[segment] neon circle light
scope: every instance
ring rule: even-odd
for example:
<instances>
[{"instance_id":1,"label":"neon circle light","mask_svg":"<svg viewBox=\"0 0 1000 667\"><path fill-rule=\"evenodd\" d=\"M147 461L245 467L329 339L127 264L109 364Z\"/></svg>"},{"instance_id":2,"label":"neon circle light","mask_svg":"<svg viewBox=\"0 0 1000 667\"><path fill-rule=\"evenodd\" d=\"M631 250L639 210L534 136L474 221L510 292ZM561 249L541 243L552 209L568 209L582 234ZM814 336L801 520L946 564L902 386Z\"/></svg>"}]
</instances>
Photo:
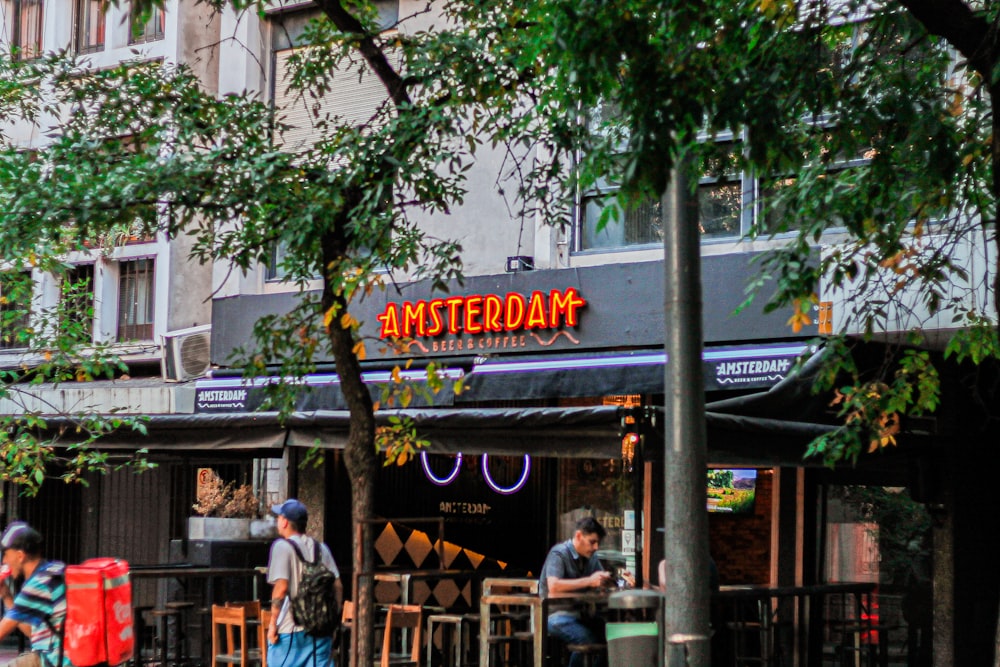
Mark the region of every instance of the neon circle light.
<instances>
[{"instance_id":1,"label":"neon circle light","mask_svg":"<svg viewBox=\"0 0 1000 667\"><path fill-rule=\"evenodd\" d=\"M488 454L484 453L481 458L481 467L483 476L489 487L499 494L508 495L515 493L523 488L529 476L531 462L530 455L524 454L524 460L522 474L520 478L513 486L507 487L502 487L493 480L489 472Z\"/></svg>"},{"instance_id":2,"label":"neon circle light","mask_svg":"<svg viewBox=\"0 0 1000 667\"><path fill-rule=\"evenodd\" d=\"M453 470L446 476L442 478L436 476L430 468L427 453L426 451L421 451L421 463L424 472L429 481L439 486L445 486L453 482L460 472L462 460L462 452L457 453Z\"/></svg>"}]
</instances>

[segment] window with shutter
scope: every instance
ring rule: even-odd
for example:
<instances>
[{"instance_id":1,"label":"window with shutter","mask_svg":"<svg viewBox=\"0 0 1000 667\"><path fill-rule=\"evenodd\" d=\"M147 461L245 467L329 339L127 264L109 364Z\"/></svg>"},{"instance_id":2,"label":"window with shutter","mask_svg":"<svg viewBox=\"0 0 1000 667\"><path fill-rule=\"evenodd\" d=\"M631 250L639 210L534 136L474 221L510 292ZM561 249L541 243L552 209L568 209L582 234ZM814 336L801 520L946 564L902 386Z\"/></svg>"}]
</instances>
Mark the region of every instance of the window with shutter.
<instances>
[{"instance_id":1,"label":"window with shutter","mask_svg":"<svg viewBox=\"0 0 1000 667\"><path fill-rule=\"evenodd\" d=\"M275 73L274 100L275 108L283 112L282 122L291 127L280 137L276 137L276 142L291 151L298 152L307 149L317 137L318 129L325 124L369 125L378 111L386 105L390 104L388 94L383 84L360 57L334 74L329 83L329 89L322 95L315 96L292 89L291 57L309 58L309 47L281 49L275 53ZM398 68L401 63L401 54L394 50L389 56L391 64Z\"/></svg>"}]
</instances>

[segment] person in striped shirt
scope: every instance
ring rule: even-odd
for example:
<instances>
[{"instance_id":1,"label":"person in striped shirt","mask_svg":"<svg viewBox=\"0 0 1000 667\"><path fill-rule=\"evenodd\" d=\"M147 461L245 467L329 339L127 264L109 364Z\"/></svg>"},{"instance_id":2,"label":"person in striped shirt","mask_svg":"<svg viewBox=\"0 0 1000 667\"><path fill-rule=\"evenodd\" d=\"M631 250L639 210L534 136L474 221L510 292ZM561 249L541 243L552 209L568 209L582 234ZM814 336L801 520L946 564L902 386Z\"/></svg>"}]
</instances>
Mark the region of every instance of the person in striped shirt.
<instances>
[{"instance_id":1,"label":"person in striped shirt","mask_svg":"<svg viewBox=\"0 0 1000 667\"><path fill-rule=\"evenodd\" d=\"M7 526L0 539L4 569L9 568L9 575L0 582L0 596L6 610L0 624L0 641L17 628L30 638L30 651L9 663L7 667L57 667L62 660L62 667L72 667L70 662L61 650L61 629L66 613L64 562L46 560L42 556L42 535L25 523L18 520ZM23 581L16 596L11 592L11 581Z\"/></svg>"}]
</instances>

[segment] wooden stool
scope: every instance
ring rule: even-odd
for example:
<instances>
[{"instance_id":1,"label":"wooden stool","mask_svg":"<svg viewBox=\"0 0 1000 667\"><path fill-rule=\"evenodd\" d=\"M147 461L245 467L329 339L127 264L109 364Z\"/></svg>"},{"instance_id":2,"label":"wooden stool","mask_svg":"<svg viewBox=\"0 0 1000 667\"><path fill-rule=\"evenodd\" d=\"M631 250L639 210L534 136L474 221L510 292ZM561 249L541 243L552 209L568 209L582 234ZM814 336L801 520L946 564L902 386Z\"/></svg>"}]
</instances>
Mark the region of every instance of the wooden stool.
<instances>
[{"instance_id":1,"label":"wooden stool","mask_svg":"<svg viewBox=\"0 0 1000 667\"><path fill-rule=\"evenodd\" d=\"M467 643L463 648L463 658L465 667L478 667L479 663L479 646L480 614L476 613L466 613L462 615L462 624L465 628L465 635Z\"/></svg>"}]
</instances>

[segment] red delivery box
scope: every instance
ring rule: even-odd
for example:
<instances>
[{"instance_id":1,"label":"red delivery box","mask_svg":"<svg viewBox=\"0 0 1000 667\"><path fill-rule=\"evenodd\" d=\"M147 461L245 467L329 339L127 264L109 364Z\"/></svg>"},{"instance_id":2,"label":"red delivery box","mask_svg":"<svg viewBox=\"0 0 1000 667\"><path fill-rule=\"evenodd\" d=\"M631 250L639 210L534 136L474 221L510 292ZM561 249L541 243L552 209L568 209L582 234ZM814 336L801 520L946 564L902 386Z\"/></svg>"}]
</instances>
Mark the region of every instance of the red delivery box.
<instances>
[{"instance_id":1,"label":"red delivery box","mask_svg":"<svg viewBox=\"0 0 1000 667\"><path fill-rule=\"evenodd\" d=\"M76 565L67 565L65 573L67 608L64 637L66 655L75 667L90 667L96 665L120 665L132 657L134 646L131 585L127 561L110 558L95 558Z\"/></svg>"}]
</instances>

